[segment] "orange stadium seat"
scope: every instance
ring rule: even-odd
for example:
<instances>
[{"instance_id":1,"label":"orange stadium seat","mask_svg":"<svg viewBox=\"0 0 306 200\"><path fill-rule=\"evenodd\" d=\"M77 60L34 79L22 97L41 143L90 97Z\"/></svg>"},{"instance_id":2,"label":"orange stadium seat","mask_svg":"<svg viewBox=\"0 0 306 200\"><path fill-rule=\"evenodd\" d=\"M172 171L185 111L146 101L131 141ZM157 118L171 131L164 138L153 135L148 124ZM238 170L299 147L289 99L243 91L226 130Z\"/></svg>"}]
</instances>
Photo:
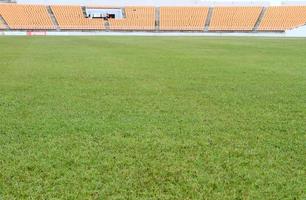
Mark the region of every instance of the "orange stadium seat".
<instances>
[{"instance_id":1,"label":"orange stadium seat","mask_svg":"<svg viewBox=\"0 0 306 200\"><path fill-rule=\"evenodd\" d=\"M51 8L56 18L59 25L60 29L65 29L74 30L72 29L79 30L101 30L105 29L104 23L105 23L103 19L94 19L86 18L83 13L82 8L79 6L51 6Z\"/></svg>"},{"instance_id":2,"label":"orange stadium seat","mask_svg":"<svg viewBox=\"0 0 306 200\"><path fill-rule=\"evenodd\" d=\"M277 7L271 7L267 8L266 12L262 21L259 27L259 30L264 31L283 31L289 29L295 28L299 26L305 25L306 21L306 6L279 6Z\"/></svg>"},{"instance_id":3,"label":"orange stadium seat","mask_svg":"<svg viewBox=\"0 0 306 200\"><path fill-rule=\"evenodd\" d=\"M208 8L206 7L161 7L160 10L160 30L190 30L199 31L204 30L205 23L208 13Z\"/></svg>"},{"instance_id":4,"label":"orange stadium seat","mask_svg":"<svg viewBox=\"0 0 306 200\"><path fill-rule=\"evenodd\" d=\"M112 30L154 30L155 28L155 8L151 7L127 7L125 8L126 18L122 19L109 19L109 23L111 31Z\"/></svg>"},{"instance_id":5,"label":"orange stadium seat","mask_svg":"<svg viewBox=\"0 0 306 200\"><path fill-rule=\"evenodd\" d=\"M36 5L27 5L7 4L0 4L0 14L7 23L10 29L55 29L55 28L49 15L46 6Z\"/></svg>"},{"instance_id":6,"label":"orange stadium seat","mask_svg":"<svg viewBox=\"0 0 306 200\"><path fill-rule=\"evenodd\" d=\"M210 24L209 30L214 31L251 31L254 27L258 19L262 9L261 7L215 7L213 10L212 16Z\"/></svg>"}]
</instances>

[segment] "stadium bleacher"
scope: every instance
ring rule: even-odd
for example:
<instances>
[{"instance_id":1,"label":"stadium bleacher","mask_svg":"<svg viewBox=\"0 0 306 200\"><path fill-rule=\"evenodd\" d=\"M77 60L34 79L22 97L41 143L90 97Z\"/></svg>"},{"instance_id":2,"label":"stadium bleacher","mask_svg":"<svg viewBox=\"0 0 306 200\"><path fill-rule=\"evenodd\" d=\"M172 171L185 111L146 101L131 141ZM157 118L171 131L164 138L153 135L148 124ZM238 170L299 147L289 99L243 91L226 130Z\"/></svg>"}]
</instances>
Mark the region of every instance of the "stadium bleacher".
<instances>
[{"instance_id":1,"label":"stadium bleacher","mask_svg":"<svg viewBox=\"0 0 306 200\"><path fill-rule=\"evenodd\" d=\"M26 5L6 3L0 3L0 29L21 30L111 30L144 31L153 31L157 30L164 31L219 31L223 32L232 31L244 31L248 32L253 31L283 31L305 25L306 21L306 6L281 6L271 7L245 6L235 7L231 6L203 7L162 7L158 8L150 7L132 7L118 8L124 18L108 17L88 17L85 7L78 6L58 5L49 6L43 5Z\"/></svg>"},{"instance_id":2,"label":"stadium bleacher","mask_svg":"<svg viewBox=\"0 0 306 200\"><path fill-rule=\"evenodd\" d=\"M8 25L10 29L42 29L46 30L51 29L55 29L55 28L48 13L47 8L46 6L38 5L28 5L8 4L0 4L0 14L4 20L5 20Z\"/></svg>"},{"instance_id":3,"label":"stadium bleacher","mask_svg":"<svg viewBox=\"0 0 306 200\"><path fill-rule=\"evenodd\" d=\"M306 6L280 6L276 7L271 7L267 8L266 14L265 14L259 27L260 32L261 31L283 31L304 25L306 21Z\"/></svg>"},{"instance_id":4,"label":"stadium bleacher","mask_svg":"<svg viewBox=\"0 0 306 200\"><path fill-rule=\"evenodd\" d=\"M109 19L109 22L110 30L154 30L155 28L155 8L153 7L126 7L125 10L126 18L122 19Z\"/></svg>"},{"instance_id":5,"label":"stadium bleacher","mask_svg":"<svg viewBox=\"0 0 306 200\"><path fill-rule=\"evenodd\" d=\"M181 30L179 31L185 30L189 30L200 31L204 30L204 27L205 23L208 13L208 7L161 7L160 10L160 30Z\"/></svg>"},{"instance_id":6,"label":"stadium bleacher","mask_svg":"<svg viewBox=\"0 0 306 200\"><path fill-rule=\"evenodd\" d=\"M60 29L71 30L101 30L105 29L104 23L104 19L90 19L85 17L83 13L82 8L79 6L51 6L51 8L58 23Z\"/></svg>"},{"instance_id":7,"label":"stadium bleacher","mask_svg":"<svg viewBox=\"0 0 306 200\"><path fill-rule=\"evenodd\" d=\"M254 28L255 24L258 19L262 9L261 7L214 7L213 12L209 30L214 31L250 31Z\"/></svg>"}]
</instances>

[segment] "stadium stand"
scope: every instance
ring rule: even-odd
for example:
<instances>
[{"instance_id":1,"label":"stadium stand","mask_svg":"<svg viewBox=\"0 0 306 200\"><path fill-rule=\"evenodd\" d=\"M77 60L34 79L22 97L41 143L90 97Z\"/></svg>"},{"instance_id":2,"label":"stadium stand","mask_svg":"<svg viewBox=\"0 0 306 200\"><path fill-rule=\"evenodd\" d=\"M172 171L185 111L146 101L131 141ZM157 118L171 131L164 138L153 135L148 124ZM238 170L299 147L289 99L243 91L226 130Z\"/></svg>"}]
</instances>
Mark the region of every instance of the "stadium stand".
<instances>
[{"instance_id":1,"label":"stadium stand","mask_svg":"<svg viewBox=\"0 0 306 200\"><path fill-rule=\"evenodd\" d=\"M262 9L261 7L214 7L213 12L209 30L214 31L251 31L254 27L257 21Z\"/></svg>"},{"instance_id":2,"label":"stadium stand","mask_svg":"<svg viewBox=\"0 0 306 200\"><path fill-rule=\"evenodd\" d=\"M268 7L264 17L260 25L259 26L259 30L262 31L283 31L294 28L300 26L305 25L306 21L306 6L279 6L277 7Z\"/></svg>"},{"instance_id":3,"label":"stadium stand","mask_svg":"<svg viewBox=\"0 0 306 200\"><path fill-rule=\"evenodd\" d=\"M209 9L206 7L161 7L160 10L160 30L181 30L200 31L204 30L204 27L208 12Z\"/></svg>"},{"instance_id":4,"label":"stadium stand","mask_svg":"<svg viewBox=\"0 0 306 200\"><path fill-rule=\"evenodd\" d=\"M111 30L154 30L155 28L155 8L151 7L126 7L125 10L126 18L122 19L109 19L109 25Z\"/></svg>"},{"instance_id":5,"label":"stadium stand","mask_svg":"<svg viewBox=\"0 0 306 200\"><path fill-rule=\"evenodd\" d=\"M56 27L54 27L49 15L48 14L46 6L34 5L28 5L6 4L0 4L0 14L4 20L5 20L8 25L10 29L41 29L45 30L49 29L53 29Z\"/></svg>"},{"instance_id":6,"label":"stadium stand","mask_svg":"<svg viewBox=\"0 0 306 200\"><path fill-rule=\"evenodd\" d=\"M60 29L71 30L104 30L105 28L104 23L105 23L103 19L99 18L95 19L87 18L84 15L81 7L79 6L51 6L51 8L56 18L59 25Z\"/></svg>"},{"instance_id":7,"label":"stadium stand","mask_svg":"<svg viewBox=\"0 0 306 200\"><path fill-rule=\"evenodd\" d=\"M99 18L95 18L96 16L87 15L87 11L85 7L78 6L58 5L49 6L41 5L25 5L10 3L0 3L0 29L21 30L96 30L126 30L131 31L135 30L148 31L158 30L165 31L218 31L222 32L231 31L275 31L284 31L305 25L306 21L306 6L274 6L270 7L242 6L238 7L226 6L222 7L220 6L208 8L209 7L163 7L159 8L149 7L134 7L116 8L120 13L120 17L111 18L109 14L100 16ZM94 9L101 9L101 7L94 7Z\"/></svg>"}]
</instances>

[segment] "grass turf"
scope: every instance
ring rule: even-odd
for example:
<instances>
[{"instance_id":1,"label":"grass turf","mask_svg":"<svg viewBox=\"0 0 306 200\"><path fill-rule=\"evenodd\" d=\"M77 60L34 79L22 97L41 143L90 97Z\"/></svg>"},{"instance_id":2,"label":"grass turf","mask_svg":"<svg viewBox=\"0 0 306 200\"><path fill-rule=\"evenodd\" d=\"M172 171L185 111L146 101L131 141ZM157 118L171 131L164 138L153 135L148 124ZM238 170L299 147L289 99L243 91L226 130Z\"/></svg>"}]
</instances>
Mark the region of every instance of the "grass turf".
<instances>
[{"instance_id":1,"label":"grass turf","mask_svg":"<svg viewBox=\"0 0 306 200\"><path fill-rule=\"evenodd\" d=\"M296 39L170 37L0 37L0 199L182 199L305 199L306 178L306 40Z\"/></svg>"}]
</instances>

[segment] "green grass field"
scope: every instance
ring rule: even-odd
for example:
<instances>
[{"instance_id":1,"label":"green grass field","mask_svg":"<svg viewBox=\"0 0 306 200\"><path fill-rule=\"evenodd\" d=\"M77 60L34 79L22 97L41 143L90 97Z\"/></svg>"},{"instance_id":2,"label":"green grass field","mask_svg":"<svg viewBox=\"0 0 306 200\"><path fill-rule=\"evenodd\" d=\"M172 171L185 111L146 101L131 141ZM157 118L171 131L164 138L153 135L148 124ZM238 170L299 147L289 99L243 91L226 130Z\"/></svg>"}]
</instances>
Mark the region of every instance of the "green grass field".
<instances>
[{"instance_id":1,"label":"green grass field","mask_svg":"<svg viewBox=\"0 0 306 200\"><path fill-rule=\"evenodd\" d=\"M0 199L170 199L306 199L306 39L178 37L0 37Z\"/></svg>"}]
</instances>

